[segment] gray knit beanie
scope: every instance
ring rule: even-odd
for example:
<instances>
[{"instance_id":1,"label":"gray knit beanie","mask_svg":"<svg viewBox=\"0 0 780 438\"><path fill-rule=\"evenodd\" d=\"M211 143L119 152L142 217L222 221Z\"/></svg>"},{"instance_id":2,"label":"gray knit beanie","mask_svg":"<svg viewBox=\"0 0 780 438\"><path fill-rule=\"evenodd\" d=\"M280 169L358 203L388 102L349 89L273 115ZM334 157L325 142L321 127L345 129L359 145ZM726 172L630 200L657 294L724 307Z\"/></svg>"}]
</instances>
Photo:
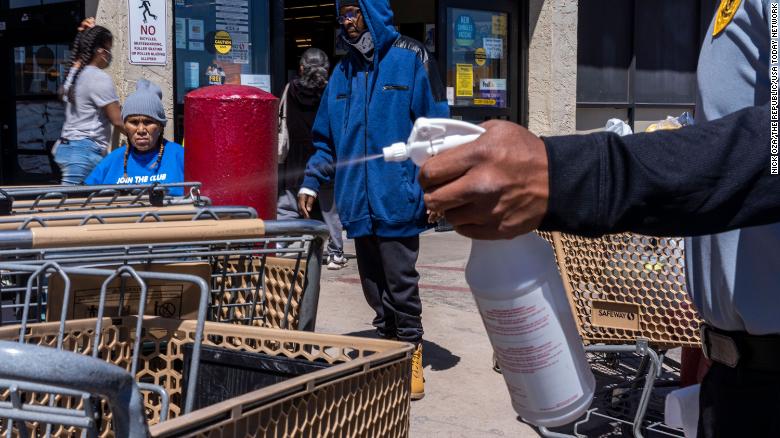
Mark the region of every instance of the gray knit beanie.
<instances>
[{"instance_id":1,"label":"gray knit beanie","mask_svg":"<svg viewBox=\"0 0 780 438\"><path fill-rule=\"evenodd\" d=\"M129 117L135 115L141 115L146 116L158 121L165 127L167 120L161 99L162 99L162 90L158 85L145 79L139 79L137 83L135 92L127 96L121 112L122 119L125 120Z\"/></svg>"}]
</instances>

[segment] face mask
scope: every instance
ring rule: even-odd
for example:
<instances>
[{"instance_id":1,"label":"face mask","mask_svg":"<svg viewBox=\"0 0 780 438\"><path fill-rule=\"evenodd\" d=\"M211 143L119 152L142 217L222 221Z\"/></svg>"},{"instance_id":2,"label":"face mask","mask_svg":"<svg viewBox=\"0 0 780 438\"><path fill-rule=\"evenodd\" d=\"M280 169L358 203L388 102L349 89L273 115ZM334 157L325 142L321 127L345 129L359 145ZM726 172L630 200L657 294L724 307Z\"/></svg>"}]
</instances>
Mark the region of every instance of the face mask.
<instances>
[{"instance_id":1,"label":"face mask","mask_svg":"<svg viewBox=\"0 0 780 438\"><path fill-rule=\"evenodd\" d=\"M358 37L354 42L350 41L346 35L347 34L342 34L342 38L346 44L354 48L363 55L366 61L372 62L374 57L374 44L372 36L369 31L366 31Z\"/></svg>"},{"instance_id":2,"label":"face mask","mask_svg":"<svg viewBox=\"0 0 780 438\"><path fill-rule=\"evenodd\" d=\"M112 61L113 57L113 56L110 50L103 48L102 51L103 49L104 56L107 64L110 65Z\"/></svg>"}]
</instances>

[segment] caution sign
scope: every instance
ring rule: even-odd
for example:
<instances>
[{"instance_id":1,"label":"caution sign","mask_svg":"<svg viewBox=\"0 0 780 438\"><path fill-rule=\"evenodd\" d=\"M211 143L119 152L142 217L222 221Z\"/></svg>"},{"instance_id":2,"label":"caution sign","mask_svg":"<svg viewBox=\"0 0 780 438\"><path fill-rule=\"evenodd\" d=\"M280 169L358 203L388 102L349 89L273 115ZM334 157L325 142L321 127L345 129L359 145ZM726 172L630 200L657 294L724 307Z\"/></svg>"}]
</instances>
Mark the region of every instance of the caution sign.
<instances>
[{"instance_id":1,"label":"caution sign","mask_svg":"<svg viewBox=\"0 0 780 438\"><path fill-rule=\"evenodd\" d=\"M483 48L477 48L475 51L474 56L476 65L480 66L484 66L486 64L487 54L486 50Z\"/></svg>"},{"instance_id":2,"label":"caution sign","mask_svg":"<svg viewBox=\"0 0 780 438\"><path fill-rule=\"evenodd\" d=\"M214 46L217 53L224 55L229 53L232 49L232 39L230 34L226 31L219 31L215 33L214 42Z\"/></svg>"}]
</instances>

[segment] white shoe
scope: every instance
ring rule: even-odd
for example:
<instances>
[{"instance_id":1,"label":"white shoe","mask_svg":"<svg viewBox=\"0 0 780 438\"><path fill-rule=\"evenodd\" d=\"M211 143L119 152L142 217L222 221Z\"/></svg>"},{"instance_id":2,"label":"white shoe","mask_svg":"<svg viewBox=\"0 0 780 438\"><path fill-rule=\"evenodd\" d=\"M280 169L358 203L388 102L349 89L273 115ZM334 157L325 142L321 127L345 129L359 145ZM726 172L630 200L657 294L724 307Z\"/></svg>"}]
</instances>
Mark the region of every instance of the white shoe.
<instances>
[{"instance_id":1,"label":"white shoe","mask_svg":"<svg viewBox=\"0 0 780 438\"><path fill-rule=\"evenodd\" d=\"M343 268L347 265L347 258L342 255L333 256L335 255L329 255L328 257L327 270L339 270Z\"/></svg>"}]
</instances>

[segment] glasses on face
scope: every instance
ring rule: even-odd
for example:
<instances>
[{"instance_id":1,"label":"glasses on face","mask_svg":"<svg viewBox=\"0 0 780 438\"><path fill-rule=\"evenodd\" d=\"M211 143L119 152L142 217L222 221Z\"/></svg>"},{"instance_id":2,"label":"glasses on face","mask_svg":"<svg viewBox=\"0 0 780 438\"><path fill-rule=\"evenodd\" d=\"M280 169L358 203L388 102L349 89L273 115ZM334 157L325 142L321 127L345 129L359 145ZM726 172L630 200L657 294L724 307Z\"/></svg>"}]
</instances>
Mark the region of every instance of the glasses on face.
<instances>
[{"instance_id":1,"label":"glasses on face","mask_svg":"<svg viewBox=\"0 0 780 438\"><path fill-rule=\"evenodd\" d=\"M341 25L342 25L348 21L350 21L355 22L360 14L362 13L359 9L355 11L349 11L344 14L337 17L337 22Z\"/></svg>"}]
</instances>

